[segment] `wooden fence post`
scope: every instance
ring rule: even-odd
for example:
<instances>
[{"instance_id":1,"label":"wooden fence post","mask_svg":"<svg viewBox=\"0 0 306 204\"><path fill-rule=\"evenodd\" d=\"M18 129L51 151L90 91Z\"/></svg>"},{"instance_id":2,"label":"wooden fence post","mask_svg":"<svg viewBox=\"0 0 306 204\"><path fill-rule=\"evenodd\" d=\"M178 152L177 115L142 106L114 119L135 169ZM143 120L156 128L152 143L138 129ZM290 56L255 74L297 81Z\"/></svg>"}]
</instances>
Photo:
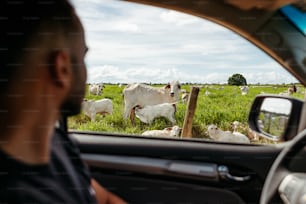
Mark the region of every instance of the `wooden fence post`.
<instances>
[{"instance_id":1,"label":"wooden fence post","mask_svg":"<svg viewBox=\"0 0 306 204\"><path fill-rule=\"evenodd\" d=\"M193 119L195 112L197 101L199 91L199 87L191 87L191 91L189 96L188 99L187 106L185 114L184 122L181 134L182 137L187 138L191 138L192 136L192 131Z\"/></svg>"}]
</instances>

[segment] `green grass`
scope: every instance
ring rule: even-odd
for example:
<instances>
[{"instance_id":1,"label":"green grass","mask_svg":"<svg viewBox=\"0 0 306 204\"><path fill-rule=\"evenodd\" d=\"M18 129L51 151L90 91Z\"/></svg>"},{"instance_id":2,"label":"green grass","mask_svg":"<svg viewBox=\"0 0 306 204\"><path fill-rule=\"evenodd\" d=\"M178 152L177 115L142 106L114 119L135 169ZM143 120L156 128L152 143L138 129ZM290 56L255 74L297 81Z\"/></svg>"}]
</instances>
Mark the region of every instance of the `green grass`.
<instances>
[{"instance_id":1,"label":"green grass","mask_svg":"<svg viewBox=\"0 0 306 204\"><path fill-rule=\"evenodd\" d=\"M197 106L193 121L193 138L209 138L206 132L208 124L215 124L220 128L224 130L229 130L232 122L236 120L243 124L240 130L242 133L247 134L248 127L247 122L248 115L252 102L257 94L265 93L277 94L287 90L288 85L250 86L249 94L242 96L239 87L235 86L221 85L203 85L198 95ZM163 129L172 125L167 119L159 118L155 119L151 125L143 123L136 118L136 124L134 127L129 120L124 120L122 116L123 114L123 99L122 92L124 86L120 87L117 85L106 84L102 96L94 96L86 93L86 98L96 100L104 98L110 98L113 102L114 110L112 115L100 116L102 115L97 115L95 122L91 122L89 118L85 117L82 113L76 116L70 117L68 123L69 130L70 129L95 131L100 132L106 132L130 134L140 134L146 130L151 129ZM187 105L180 102L177 105L177 111L175 116L178 126L182 127L183 124ZM293 97L304 99L304 87L298 86L300 90L298 93L294 93ZM182 85L182 89L190 91L191 85ZM211 93L209 95L205 95L206 90ZM260 141L255 142L257 143L265 143L266 141Z\"/></svg>"}]
</instances>

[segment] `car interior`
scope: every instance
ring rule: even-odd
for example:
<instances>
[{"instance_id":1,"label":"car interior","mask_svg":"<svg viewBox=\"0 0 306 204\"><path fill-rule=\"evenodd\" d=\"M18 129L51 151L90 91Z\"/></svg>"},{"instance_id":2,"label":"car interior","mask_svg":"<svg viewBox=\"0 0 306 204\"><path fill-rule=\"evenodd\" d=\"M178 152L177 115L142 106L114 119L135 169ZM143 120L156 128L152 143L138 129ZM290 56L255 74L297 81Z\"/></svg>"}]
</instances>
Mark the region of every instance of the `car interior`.
<instances>
[{"instance_id":1,"label":"car interior","mask_svg":"<svg viewBox=\"0 0 306 204\"><path fill-rule=\"evenodd\" d=\"M304 163L306 157L305 153L306 131L306 108L304 100L286 96L267 94L260 94L254 99L248 118L248 124L251 129L262 137L272 140L280 137L283 142L275 145L234 144L206 141L195 139L184 139L153 137L145 137L115 133L73 130L67 127L67 118L61 126L68 131L69 136L75 140L80 148L82 157L88 165L94 178L103 186L121 197L129 203L137 204L154 203L166 204L183 203L210 203L214 204L219 203L306 203L306 167ZM299 81L304 87L306 83L306 51L305 22L295 22L299 13L305 20L306 1L279 0L262 1L212 0L191 0L187 1L165 0L127 0L133 4L139 4L170 9L196 16L226 27L252 43L270 56ZM260 121L267 120L272 117L280 120L285 117L287 122L281 129L273 130L266 126L261 126ZM289 10L293 8L298 11Z\"/></svg>"}]
</instances>

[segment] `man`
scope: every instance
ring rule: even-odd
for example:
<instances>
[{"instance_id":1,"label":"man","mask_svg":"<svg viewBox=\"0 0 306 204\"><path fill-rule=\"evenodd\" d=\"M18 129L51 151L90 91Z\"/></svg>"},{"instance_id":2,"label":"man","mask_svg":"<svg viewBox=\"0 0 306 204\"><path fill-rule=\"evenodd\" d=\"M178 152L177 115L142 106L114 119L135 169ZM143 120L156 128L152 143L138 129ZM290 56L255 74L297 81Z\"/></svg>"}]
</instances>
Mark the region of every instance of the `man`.
<instances>
[{"instance_id":1,"label":"man","mask_svg":"<svg viewBox=\"0 0 306 204\"><path fill-rule=\"evenodd\" d=\"M87 49L84 38L84 32L80 21L71 5L67 0L37 1L30 0L18 1L9 0L0 2L0 137L0 203L114 203L119 204L125 202L99 185L95 180L90 178L89 172L81 160L77 149L67 136L64 131L54 129L54 125L60 118L62 114L67 116L79 113L81 108L81 103L85 92L86 70L84 59Z\"/></svg>"}]
</instances>

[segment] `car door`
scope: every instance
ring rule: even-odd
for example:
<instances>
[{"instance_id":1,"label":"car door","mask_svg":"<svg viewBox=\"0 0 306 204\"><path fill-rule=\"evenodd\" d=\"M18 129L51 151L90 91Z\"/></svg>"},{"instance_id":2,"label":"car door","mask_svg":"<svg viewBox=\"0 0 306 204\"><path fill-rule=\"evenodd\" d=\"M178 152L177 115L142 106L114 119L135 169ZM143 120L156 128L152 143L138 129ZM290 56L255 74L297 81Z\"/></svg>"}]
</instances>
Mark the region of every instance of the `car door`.
<instances>
[{"instance_id":1,"label":"car door","mask_svg":"<svg viewBox=\"0 0 306 204\"><path fill-rule=\"evenodd\" d=\"M258 203L263 183L270 166L281 149L270 146L243 145L211 143L199 141L185 141L169 139L143 138L128 136L98 133L70 132L70 135L78 141L84 160L88 163L93 175L103 186L119 195L130 203Z\"/></svg>"},{"instance_id":2,"label":"car door","mask_svg":"<svg viewBox=\"0 0 306 204\"><path fill-rule=\"evenodd\" d=\"M247 128L247 119L254 96L263 92L277 93L286 91L289 85L293 83L297 84L301 90L305 88L296 79L286 73L281 66L261 52L255 53L255 47L238 40L242 37L211 23L196 24L204 19L196 17L190 18L173 10L155 10L155 7L118 1L89 1L83 2L75 0L74 3L84 24L91 54L88 58L88 81L92 84L104 80L104 87L101 95L95 96L87 92L86 99L97 100L103 98L112 98L114 111L111 115L97 116L94 122L82 115L68 119L69 134L79 145L82 157L89 167L94 178L102 185L130 203L247 203L258 203L264 182L271 165L285 143L272 141L262 138L252 139L250 144L221 142L211 139L206 131L209 123L216 123L226 132L234 120L240 120L245 126L240 129L249 134L253 131ZM192 78L184 81L183 88L191 93L193 87L199 88L193 121L192 137L147 137L140 134L145 130L162 129L171 124L165 119L157 119L150 125L138 120L133 124L127 119L122 119L123 107L122 90L132 82L142 82L159 87L166 83L164 76L183 79L185 75L192 75L194 68L192 62L198 65L198 69L209 69L211 73L204 76L195 72ZM242 71L236 68L248 60L248 69L256 72L243 74L249 80L253 76L249 92L243 94L238 86L228 84L230 77ZM176 122L180 127L185 126L186 116L192 103L190 97L188 103L177 102ZM156 16L168 23L164 28L169 34L153 29L154 23L141 16L150 13L151 16ZM276 70L280 75L275 79L286 79L279 84L266 76ZM202 58L195 58L190 52L200 47ZM145 30L151 35L143 41L141 33ZM210 33L210 37L204 36L197 31L202 29ZM172 67L183 67L182 75ZM270 69L259 71L267 62ZM187 3L183 8L187 13L191 7ZM303 98L303 92L295 93L295 97ZM209 11L208 4L197 5ZM112 36L116 36L115 40L120 42L112 45ZM195 23L196 33L188 25ZM157 57L157 46L159 54L167 57L162 59ZM236 64L231 64L230 59L236 57ZM142 26L138 26L136 19L144 22ZM220 66L228 63L232 66L221 68ZM125 63L124 70L120 69L121 63ZM177 55L170 53L168 49L174 50ZM154 70L158 70L157 74L149 75ZM154 33L161 38L152 38ZM184 42L179 48L174 45ZM172 7L168 5L159 4L162 7ZM260 81L256 81L260 76L264 78ZM118 31L120 36L111 32ZM124 12L132 15L126 17ZM226 73L230 67L233 71ZM225 103L224 95L229 101ZM212 44L221 41L217 46ZM103 57L104 63L98 60ZM201 47L204 43L209 47ZM219 16L222 18L222 8ZM176 25L181 30L175 30ZM257 63L263 59L263 64ZM169 23L175 26L170 28ZM218 30L222 35L217 35ZM211 7L217 10L221 8ZM243 96L248 94L249 98Z\"/></svg>"}]
</instances>

